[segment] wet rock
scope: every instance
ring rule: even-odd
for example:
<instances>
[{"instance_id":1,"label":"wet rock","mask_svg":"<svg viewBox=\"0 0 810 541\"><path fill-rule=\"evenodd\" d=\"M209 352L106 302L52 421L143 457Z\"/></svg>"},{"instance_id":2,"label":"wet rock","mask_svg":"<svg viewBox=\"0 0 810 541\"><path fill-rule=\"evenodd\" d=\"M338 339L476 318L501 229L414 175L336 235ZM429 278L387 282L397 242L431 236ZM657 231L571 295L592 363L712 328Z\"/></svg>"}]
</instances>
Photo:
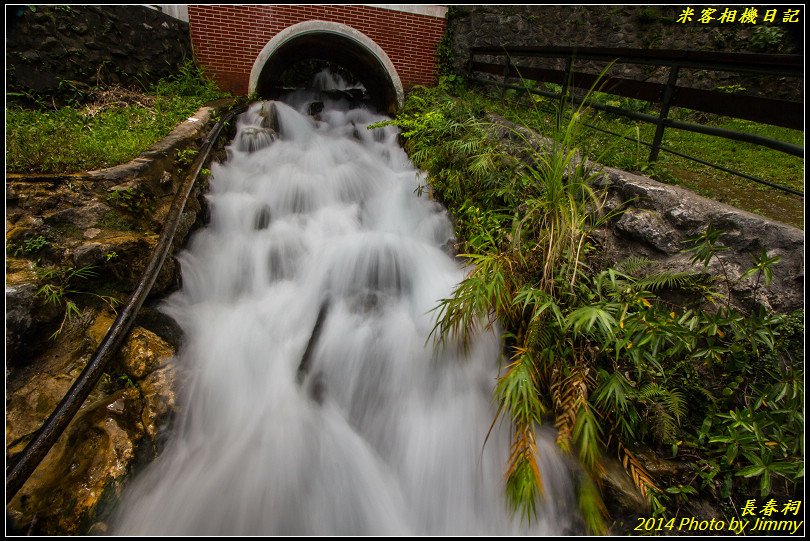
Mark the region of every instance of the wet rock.
<instances>
[{"instance_id":1,"label":"wet rock","mask_svg":"<svg viewBox=\"0 0 810 541\"><path fill-rule=\"evenodd\" d=\"M87 229L96 226L102 219L106 213L110 211L110 207L105 204L98 201L95 201L87 205L76 207L71 207L56 211L45 218L46 223L51 224L71 224L80 229Z\"/></svg>"},{"instance_id":2,"label":"wet rock","mask_svg":"<svg viewBox=\"0 0 810 541\"><path fill-rule=\"evenodd\" d=\"M171 364L167 364L150 374L138 384L144 404L141 419L146 434L153 440L157 439L162 428L166 423L175 409L176 401L175 387L176 377L176 368Z\"/></svg>"},{"instance_id":3,"label":"wet rock","mask_svg":"<svg viewBox=\"0 0 810 541\"><path fill-rule=\"evenodd\" d=\"M605 500L613 509L621 509L625 514L626 512L643 514L647 511L648 505L645 499L641 494L626 471L618 461L610 459L605 461L604 466L605 469L602 478L604 484L605 496Z\"/></svg>"},{"instance_id":4,"label":"wet rock","mask_svg":"<svg viewBox=\"0 0 810 541\"><path fill-rule=\"evenodd\" d=\"M95 242L85 243L74 250L73 255L73 261L76 267L89 266L93 266L99 263L103 259L104 255L107 251L105 245Z\"/></svg>"},{"instance_id":5,"label":"wet rock","mask_svg":"<svg viewBox=\"0 0 810 541\"><path fill-rule=\"evenodd\" d=\"M324 103L319 101L311 103L308 108L308 112L309 116L314 116L318 115L322 112L324 107Z\"/></svg>"},{"instance_id":6,"label":"wet rock","mask_svg":"<svg viewBox=\"0 0 810 541\"><path fill-rule=\"evenodd\" d=\"M31 260L9 257L6 262L6 286L28 283L35 283L38 277L34 269L34 264Z\"/></svg>"},{"instance_id":7,"label":"wet rock","mask_svg":"<svg viewBox=\"0 0 810 541\"><path fill-rule=\"evenodd\" d=\"M103 311L98 314L87 330L86 337L88 344L88 348L95 351L99 346L106 335L114 320L114 315L106 311Z\"/></svg>"},{"instance_id":8,"label":"wet rock","mask_svg":"<svg viewBox=\"0 0 810 541\"><path fill-rule=\"evenodd\" d=\"M24 216L13 223L6 221L6 231L7 253L15 253L27 239L31 239L37 236L41 230L43 224L42 220L31 216ZM7 249L10 244L13 249Z\"/></svg>"},{"instance_id":9,"label":"wet rock","mask_svg":"<svg viewBox=\"0 0 810 541\"><path fill-rule=\"evenodd\" d=\"M687 473L691 472L691 467L686 463L674 460L667 460L649 450L640 450L635 453L636 457L643 466L656 479L680 479L685 478Z\"/></svg>"},{"instance_id":10,"label":"wet rock","mask_svg":"<svg viewBox=\"0 0 810 541\"><path fill-rule=\"evenodd\" d=\"M264 102L259 112L259 116L262 118L261 123L262 128L275 132L279 132L279 121L277 108L274 102Z\"/></svg>"},{"instance_id":11,"label":"wet rock","mask_svg":"<svg viewBox=\"0 0 810 541\"><path fill-rule=\"evenodd\" d=\"M148 330L136 326L119 355L120 364L131 378L143 378L134 383L130 380L121 389L122 382L105 375L57 443L9 505L8 510L12 530L47 535L81 534L101 517L109 502L120 494L122 483L133 467L139 446L157 438L175 406L175 369L170 363L175 350ZM94 350L103 338L113 320L113 313L100 313L89 326L65 331L64 350L65 359L48 365L47 369L31 374L28 380L12 389L8 396L6 444L9 457L19 453L30 439L32 433L50 413L71 385L90 357L89 353L78 358L79 352ZM98 533L103 532L104 523L97 523L89 529ZM58 345L50 357L56 358L61 355Z\"/></svg>"},{"instance_id":12,"label":"wet rock","mask_svg":"<svg viewBox=\"0 0 810 541\"><path fill-rule=\"evenodd\" d=\"M180 346L183 334L182 330L175 320L153 306L143 306L139 312L135 324L150 330L164 340L176 351Z\"/></svg>"},{"instance_id":13,"label":"wet rock","mask_svg":"<svg viewBox=\"0 0 810 541\"><path fill-rule=\"evenodd\" d=\"M139 401L139 393L134 388L127 388L88 404L80 412L37 469L8 506L8 516L19 530L29 529L34 522L32 533L48 535L81 533L82 525L92 520L99 504L111 494L120 493L122 482L129 470L135 453L135 447L142 434L138 426L117 411L138 410L137 405L126 403ZM118 407L109 407L118 403Z\"/></svg>"},{"instance_id":14,"label":"wet rock","mask_svg":"<svg viewBox=\"0 0 810 541\"><path fill-rule=\"evenodd\" d=\"M104 522L97 522L88 529L87 534L92 536L97 535L106 535L108 532L108 525Z\"/></svg>"},{"instance_id":15,"label":"wet rock","mask_svg":"<svg viewBox=\"0 0 810 541\"><path fill-rule=\"evenodd\" d=\"M39 285L35 282L36 277L29 263L24 260L19 264L10 265L8 269L6 291L6 352L8 365L23 365L46 347L46 336L50 331L50 325L62 314L59 306L45 302L37 296Z\"/></svg>"},{"instance_id":16,"label":"wet rock","mask_svg":"<svg viewBox=\"0 0 810 541\"><path fill-rule=\"evenodd\" d=\"M14 286L6 287L5 291L6 299L6 342L7 352L12 359L16 359L23 350L30 330L33 324L32 312L36 303L35 294L37 290L36 285L29 283L24 283Z\"/></svg>"},{"instance_id":17,"label":"wet rock","mask_svg":"<svg viewBox=\"0 0 810 541\"><path fill-rule=\"evenodd\" d=\"M120 353L121 363L125 372L134 379L139 380L151 373L161 366L165 366L174 355L174 349L166 342L152 332L141 327L136 327L130 334Z\"/></svg>"},{"instance_id":18,"label":"wet rock","mask_svg":"<svg viewBox=\"0 0 810 541\"><path fill-rule=\"evenodd\" d=\"M240 132L239 143L239 148L244 151L249 152L254 152L267 147L275 141L278 137L276 132L270 128L256 127L249 127L244 129Z\"/></svg>"}]
</instances>

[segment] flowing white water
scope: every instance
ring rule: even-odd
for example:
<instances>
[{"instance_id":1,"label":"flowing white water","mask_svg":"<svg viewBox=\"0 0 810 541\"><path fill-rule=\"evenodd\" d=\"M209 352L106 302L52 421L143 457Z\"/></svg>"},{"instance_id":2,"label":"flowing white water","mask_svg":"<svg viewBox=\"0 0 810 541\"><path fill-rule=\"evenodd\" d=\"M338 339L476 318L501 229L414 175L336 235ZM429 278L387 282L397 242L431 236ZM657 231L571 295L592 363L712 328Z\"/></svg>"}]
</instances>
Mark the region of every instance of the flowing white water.
<instances>
[{"instance_id":1,"label":"flowing white water","mask_svg":"<svg viewBox=\"0 0 810 541\"><path fill-rule=\"evenodd\" d=\"M366 126L385 117L329 100L317 121L304 114L315 93L299 92L277 107L280 126L278 140L262 123L268 104L255 104L242 117L226 163L211 165L211 225L196 234L181 257L183 286L163 307L183 328L186 340L177 360L183 380L181 414L164 453L135 479L122 500L112 528L115 534L467 534L566 534L576 527L570 475L549 434L538 437L546 496L539 508L540 519L527 526L506 510L503 473L509 453L509 426L500 422L483 446L496 410L491 396L498 370L499 342L491 332L478 337L466 356L451 348L435 348L430 338L438 299L449 296L465 270L439 248L453 235L446 213L418 190L421 176L398 145L395 128L367 130ZM297 375L322 305L328 304L301 382Z\"/></svg>"}]
</instances>

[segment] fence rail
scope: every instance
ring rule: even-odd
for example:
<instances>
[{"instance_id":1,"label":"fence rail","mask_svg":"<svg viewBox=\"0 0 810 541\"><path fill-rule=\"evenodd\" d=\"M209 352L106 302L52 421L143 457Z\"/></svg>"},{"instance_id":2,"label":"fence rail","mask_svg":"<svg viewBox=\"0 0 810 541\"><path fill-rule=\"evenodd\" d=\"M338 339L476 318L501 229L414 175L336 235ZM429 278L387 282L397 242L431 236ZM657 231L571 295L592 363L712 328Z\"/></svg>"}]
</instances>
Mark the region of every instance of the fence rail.
<instances>
[{"instance_id":1,"label":"fence rail","mask_svg":"<svg viewBox=\"0 0 810 541\"><path fill-rule=\"evenodd\" d=\"M570 97L573 102L582 102L571 93L571 88L586 89L596 88L599 92L660 104L660 114L652 115L592 102L588 107L656 125L652 143L643 143L650 147L649 162L656 162L661 150L803 197L803 192L773 183L663 147L662 142L665 128L677 129L751 143L803 158L804 148L798 145L758 135L668 118L671 107L679 107L798 130L804 130L804 103L678 86L677 81L682 69L691 69L789 77L804 79L803 56L692 51L559 47L475 47L469 49L468 74L471 80L532 93L564 101ZM574 70L574 62L584 60L669 67L667 82L661 83L606 76ZM565 60L564 70L517 65L515 59L539 57ZM510 78L553 83L561 85L561 92L551 92L508 83ZM501 77L501 81L476 77L476 73L489 74ZM499 63L476 60L481 56L504 59Z\"/></svg>"}]
</instances>

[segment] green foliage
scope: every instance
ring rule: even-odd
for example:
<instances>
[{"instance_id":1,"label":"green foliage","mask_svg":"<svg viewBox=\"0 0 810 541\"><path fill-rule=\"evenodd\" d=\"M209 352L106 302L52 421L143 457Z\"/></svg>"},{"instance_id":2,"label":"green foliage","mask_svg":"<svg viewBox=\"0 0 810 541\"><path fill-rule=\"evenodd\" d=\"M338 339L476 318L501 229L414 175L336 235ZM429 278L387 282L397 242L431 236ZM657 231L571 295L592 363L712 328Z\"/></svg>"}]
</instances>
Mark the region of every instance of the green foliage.
<instances>
[{"instance_id":1,"label":"green foliage","mask_svg":"<svg viewBox=\"0 0 810 541\"><path fill-rule=\"evenodd\" d=\"M194 148L186 148L178 151L176 158L177 164L182 167L186 167L191 165L197 157L198 150Z\"/></svg>"},{"instance_id":2,"label":"green foliage","mask_svg":"<svg viewBox=\"0 0 810 541\"><path fill-rule=\"evenodd\" d=\"M653 124L630 120L607 112L584 109L584 129L580 134L581 150L606 165L630 171L639 172L663 182L679 184L708 197L803 229L802 199L721 171L663 151L655 164L648 163L649 147L643 143L652 142L655 129ZM663 145L691 156L737 170L768 181L800 190L804 189L804 159L752 144L674 129L666 129ZM558 100L538 95L523 96L516 92L503 103L499 100L490 99L487 107L511 120L523 122L537 132L553 137L555 128L553 120L559 109ZM672 118L713 125L735 131L750 133L802 146L805 134L801 131L693 111L675 107L669 112ZM593 91L589 98L592 102L658 115L649 102L616 96ZM559 94L561 86L549 83L539 83L542 89ZM723 90L743 91L739 85L730 84ZM621 136L612 135L599 130L608 130Z\"/></svg>"},{"instance_id":3,"label":"green foliage","mask_svg":"<svg viewBox=\"0 0 810 541\"><path fill-rule=\"evenodd\" d=\"M202 77L201 71L190 62L181 67L177 75L154 85L150 94L128 105L105 106L96 111L92 106L80 107L79 101L84 99L82 93L103 96L104 89L90 89L73 82L63 82L66 88L73 88L74 104L52 110L41 103L40 109L25 109L18 106L6 106L6 120L7 170L13 172L66 173L112 166L131 160L174 129L174 127L206 103L226 95L216 89L214 83Z\"/></svg>"},{"instance_id":4,"label":"green foliage","mask_svg":"<svg viewBox=\"0 0 810 541\"><path fill-rule=\"evenodd\" d=\"M64 311L60 327L49 337L52 341L62 332L66 323L81 313L76 300L78 296L91 296L103 300L113 311L120 301L112 296L101 295L77 289L78 283L98 276L94 266L83 266L78 268L72 267L53 267L38 270L40 275L46 282L38 290L35 295L47 303L61 307Z\"/></svg>"},{"instance_id":5,"label":"green foliage","mask_svg":"<svg viewBox=\"0 0 810 541\"><path fill-rule=\"evenodd\" d=\"M114 189L108 193L107 200L110 204L119 209L130 213L135 216L145 216L154 211L155 202L153 197L139 189L128 187L124 188Z\"/></svg>"},{"instance_id":6,"label":"green foliage","mask_svg":"<svg viewBox=\"0 0 810 541\"><path fill-rule=\"evenodd\" d=\"M449 24L437 46L436 53L436 64L440 75L445 76L454 74L455 70L454 64L454 56L452 46L452 32L450 29L452 28Z\"/></svg>"},{"instance_id":7,"label":"green foliage","mask_svg":"<svg viewBox=\"0 0 810 541\"><path fill-rule=\"evenodd\" d=\"M750 41L752 49L763 52L768 51L774 52L773 50L778 48L782 43L785 36L785 31L778 27L770 26L757 26L753 31Z\"/></svg>"},{"instance_id":8,"label":"green foliage","mask_svg":"<svg viewBox=\"0 0 810 541\"><path fill-rule=\"evenodd\" d=\"M789 348L778 340L785 318L760 311L749 314L731 306L728 294L732 285L721 255L725 250L720 229L710 225L684 246L699 269L694 272L671 272L652 269L649 261L637 257L602 270L592 268L590 232L605 219L601 203L604 197L592 188L592 174L577 143L583 109L567 113L558 131L552 114L543 119L535 101L507 116L532 121L511 125L488 113L494 102L457 84L413 91L398 118L385 124L399 125L414 164L428 171L431 193L449 207L470 271L451 296L438 302L434 335L438 342L466 345L472 335L499 322L510 363L494 390L500 413L513 424L512 451L506 468L507 500L514 511L531 521L542 493L542 479L536 465L535 430L553 419L560 448L578 457L589 477L580 483L580 505L591 532L604 531L604 510L596 488L604 457L615 452L655 514L664 515L707 488L719 495L718 482L737 492L756 481L762 494L778 479L786 492L804 475L801 469L803 416L796 400L803 400L802 372L794 360L791 375L762 360L782 358L787 347L795 357L802 355L800 346ZM635 453L641 447L680 457L682 447L693 452L707 446L693 461L701 474L690 480L655 479ZM778 257L761 252L740 279L753 280L756 288L770 284ZM553 137L543 141L523 126L544 124ZM732 459L718 460L715 448L736 444ZM697 434L690 428L704 422L705 432ZM710 276L716 259L722 275ZM676 304L671 298L691 299Z\"/></svg>"},{"instance_id":9,"label":"green foliage","mask_svg":"<svg viewBox=\"0 0 810 541\"><path fill-rule=\"evenodd\" d=\"M698 441L709 447L710 455L704 460L702 474L703 486L726 498L731 488L739 483L752 492L757 491L762 499L770 495L777 480L788 494L804 476L803 460L804 452L804 372L800 349L803 341L803 311L789 315L771 318L772 334L766 339L775 340L774 345L755 358L751 353L748 360L741 353L726 370L727 383L721 392L722 398L714 403L705 417L698 433Z\"/></svg>"},{"instance_id":10,"label":"green foliage","mask_svg":"<svg viewBox=\"0 0 810 541\"><path fill-rule=\"evenodd\" d=\"M747 89L741 85L737 84L730 85L722 85L715 87L715 90L726 93L741 93L746 91Z\"/></svg>"},{"instance_id":11,"label":"green foliage","mask_svg":"<svg viewBox=\"0 0 810 541\"><path fill-rule=\"evenodd\" d=\"M636 15L638 22L643 25L649 24L653 23L658 22L661 17L660 12L654 7L646 6L639 9Z\"/></svg>"},{"instance_id":12,"label":"green foliage","mask_svg":"<svg viewBox=\"0 0 810 541\"><path fill-rule=\"evenodd\" d=\"M44 236L40 235L39 236L25 239L22 243L13 248L12 253L16 256L24 255L29 256L39 252L50 245L50 243Z\"/></svg>"},{"instance_id":13,"label":"green foliage","mask_svg":"<svg viewBox=\"0 0 810 541\"><path fill-rule=\"evenodd\" d=\"M172 102L176 98L192 98L197 107L214 100L230 95L218 89L212 79L208 78L203 69L190 60L178 67L178 72L173 76L162 80L152 86L151 93L159 97L168 98L165 104L167 108L180 107L188 107L188 105Z\"/></svg>"}]
</instances>

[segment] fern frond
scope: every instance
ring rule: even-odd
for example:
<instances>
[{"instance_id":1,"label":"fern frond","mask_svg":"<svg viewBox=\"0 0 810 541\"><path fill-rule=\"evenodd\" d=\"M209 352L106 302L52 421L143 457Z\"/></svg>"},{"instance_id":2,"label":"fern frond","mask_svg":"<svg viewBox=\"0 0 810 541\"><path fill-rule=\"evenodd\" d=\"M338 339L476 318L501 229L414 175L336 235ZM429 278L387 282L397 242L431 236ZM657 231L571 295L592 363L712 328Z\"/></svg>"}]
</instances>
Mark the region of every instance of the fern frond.
<instances>
[{"instance_id":1,"label":"fern frond","mask_svg":"<svg viewBox=\"0 0 810 541\"><path fill-rule=\"evenodd\" d=\"M578 413L583 404L588 400L589 384L593 383L589 373L589 369L582 362L571 367L568 377L562 377L561 368L554 368L552 375L552 382L550 389L555 407L555 427L557 431L557 445L565 451L570 451L570 445L572 436L577 420Z\"/></svg>"},{"instance_id":2,"label":"fern frond","mask_svg":"<svg viewBox=\"0 0 810 541\"><path fill-rule=\"evenodd\" d=\"M661 399L667 410L679 423L681 417L686 414L686 409L685 400L682 393L676 390L668 390L655 383L649 383L640 389L638 393L638 397L643 400L648 400L658 402L658 399Z\"/></svg>"},{"instance_id":3,"label":"fern frond","mask_svg":"<svg viewBox=\"0 0 810 541\"><path fill-rule=\"evenodd\" d=\"M682 288L688 288L696 285L700 281L701 274L688 271L680 272L668 272L664 271L646 276L636 281L634 287L638 290L644 290L655 291L663 289Z\"/></svg>"},{"instance_id":4,"label":"fern frond","mask_svg":"<svg viewBox=\"0 0 810 541\"><path fill-rule=\"evenodd\" d=\"M652 260L642 256L632 256L625 259L616 264L617 269L629 275L634 275L645 268L652 264Z\"/></svg>"},{"instance_id":5,"label":"fern frond","mask_svg":"<svg viewBox=\"0 0 810 541\"><path fill-rule=\"evenodd\" d=\"M495 391L498 402L516 426L532 427L536 424L540 424L542 418L545 414L545 407L539 398L531 358L525 350L518 349L513 359L515 359L509 366L506 373L499 379Z\"/></svg>"},{"instance_id":6,"label":"fern frond","mask_svg":"<svg viewBox=\"0 0 810 541\"><path fill-rule=\"evenodd\" d=\"M516 429L513 439L512 449L506 474L506 487L507 499L513 512L521 511L522 518L528 522L536 518L536 507L543 494L543 485L542 478L537 460L537 449L533 429L526 427Z\"/></svg>"},{"instance_id":7,"label":"fern frond","mask_svg":"<svg viewBox=\"0 0 810 541\"><path fill-rule=\"evenodd\" d=\"M582 401L577 413L577 418L572 432L573 440L576 442L578 450L578 456L583 465L591 472L598 473L602 470L600 449L601 445L602 429L596 414L587 401Z\"/></svg>"},{"instance_id":8,"label":"fern frond","mask_svg":"<svg viewBox=\"0 0 810 541\"><path fill-rule=\"evenodd\" d=\"M648 497L648 491L652 490L660 492L654 481L652 476L641 464L631 451L619 442L618 446L619 450L619 457L623 466L646 501Z\"/></svg>"}]
</instances>

